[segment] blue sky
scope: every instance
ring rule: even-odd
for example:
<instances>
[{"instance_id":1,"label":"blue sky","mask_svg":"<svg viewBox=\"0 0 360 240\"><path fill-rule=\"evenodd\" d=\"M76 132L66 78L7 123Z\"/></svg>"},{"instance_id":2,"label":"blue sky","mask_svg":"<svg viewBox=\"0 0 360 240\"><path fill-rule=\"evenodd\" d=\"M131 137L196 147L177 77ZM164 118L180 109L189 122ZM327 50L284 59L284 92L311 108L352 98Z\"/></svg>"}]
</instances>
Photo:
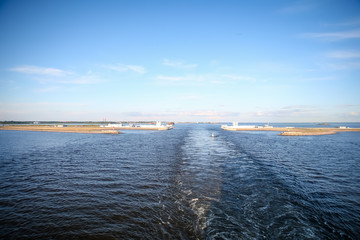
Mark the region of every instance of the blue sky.
<instances>
[{"instance_id":1,"label":"blue sky","mask_svg":"<svg viewBox=\"0 0 360 240\"><path fill-rule=\"evenodd\" d=\"M188 121L288 122L307 122L360 121L360 2L355 0L337 1L326 0L286 1L75 1L21 1L0 1L0 120L84 120L99 121L105 119L114 121L139 120Z\"/></svg>"}]
</instances>

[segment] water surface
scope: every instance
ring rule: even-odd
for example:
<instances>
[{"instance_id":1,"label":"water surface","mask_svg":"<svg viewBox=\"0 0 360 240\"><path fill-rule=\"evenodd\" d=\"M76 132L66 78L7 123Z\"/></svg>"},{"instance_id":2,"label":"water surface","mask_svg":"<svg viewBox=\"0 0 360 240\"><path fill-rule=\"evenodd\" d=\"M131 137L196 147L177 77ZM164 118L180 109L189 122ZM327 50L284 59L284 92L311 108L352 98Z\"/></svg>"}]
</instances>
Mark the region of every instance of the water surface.
<instances>
[{"instance_id":1,"label":"water surface","mask_svg":"<svg viewBox=\"0 0 360 240\"><path fill-rule=\"evenodd\" d=\"M360 133L343 132L335 135L319 136L284 137L275 132L230 132L221 130L219 125L193 124L179 124L171 131L127 131L119 135L36 132L0 131L0 203L1 225L0 238L7 239L247 239L357 239L360 233ZM217 137L211 138L213 132Z\"/></svg>"}]
</instances>

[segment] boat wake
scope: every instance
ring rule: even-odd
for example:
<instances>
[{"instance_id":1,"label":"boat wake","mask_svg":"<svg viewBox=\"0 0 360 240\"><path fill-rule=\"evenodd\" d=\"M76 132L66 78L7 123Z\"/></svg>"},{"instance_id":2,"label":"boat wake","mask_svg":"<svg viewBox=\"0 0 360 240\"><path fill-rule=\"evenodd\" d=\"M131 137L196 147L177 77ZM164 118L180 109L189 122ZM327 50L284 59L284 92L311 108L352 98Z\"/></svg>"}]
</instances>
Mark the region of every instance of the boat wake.
<instances>
[{"instance_id":1,"label":"boat wake","mask_svg":"<svg viewBox=\"0 0 360 240\"><path fill-rule=\"evenodd\" d=\"M215 202L219 201L221 193L222 183L222 175L223 171L222 167L223 161L236 153L232 148L225 143L221 137L213 138L211 132L205 129L190 131L182 147L182 159L181 170L177 181L181 197L182 197L181 202L189 208L196 218L195 224L194 228L198 234L202 234L208 223L208 215L210 206Z\"/></svg>"}]
</instances>

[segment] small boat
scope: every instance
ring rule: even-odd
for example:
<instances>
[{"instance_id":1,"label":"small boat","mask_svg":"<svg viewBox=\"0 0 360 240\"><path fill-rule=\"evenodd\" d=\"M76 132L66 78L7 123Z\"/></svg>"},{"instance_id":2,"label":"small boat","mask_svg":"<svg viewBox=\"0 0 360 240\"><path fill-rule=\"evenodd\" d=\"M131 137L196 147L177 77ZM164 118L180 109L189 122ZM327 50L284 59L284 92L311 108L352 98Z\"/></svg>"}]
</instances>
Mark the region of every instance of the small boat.
<instances>
[{"instance_id":1,"label":"small boat","mask_svg":"<svg viewBox=\"0 0 360 240\"><path fill-rule=\"evenodd\" d=\"M215 136L215 134L213 132L211 136L213 139Z\"/></svg>"}]
</instances>

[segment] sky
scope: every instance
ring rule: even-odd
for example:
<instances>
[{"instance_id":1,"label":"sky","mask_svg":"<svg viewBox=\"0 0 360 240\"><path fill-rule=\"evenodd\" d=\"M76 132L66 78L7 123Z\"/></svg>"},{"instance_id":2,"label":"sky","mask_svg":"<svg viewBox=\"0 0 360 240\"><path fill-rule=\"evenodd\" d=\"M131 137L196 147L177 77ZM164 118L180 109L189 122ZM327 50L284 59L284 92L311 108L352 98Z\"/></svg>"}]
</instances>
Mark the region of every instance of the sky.
<instances>
[{"instance_id":1,"label":"sky","mask_svg":"<svg viewBox=\"0 0 360 240\"><path fill-rule=\"evenodd\" d=\"M242 1L186 1L98 0L70 0L20 0L0 0L0 120L47 121L152 121L271 122L360 122L360 2L356 0Z\"/></svg>"}]
</instances>

